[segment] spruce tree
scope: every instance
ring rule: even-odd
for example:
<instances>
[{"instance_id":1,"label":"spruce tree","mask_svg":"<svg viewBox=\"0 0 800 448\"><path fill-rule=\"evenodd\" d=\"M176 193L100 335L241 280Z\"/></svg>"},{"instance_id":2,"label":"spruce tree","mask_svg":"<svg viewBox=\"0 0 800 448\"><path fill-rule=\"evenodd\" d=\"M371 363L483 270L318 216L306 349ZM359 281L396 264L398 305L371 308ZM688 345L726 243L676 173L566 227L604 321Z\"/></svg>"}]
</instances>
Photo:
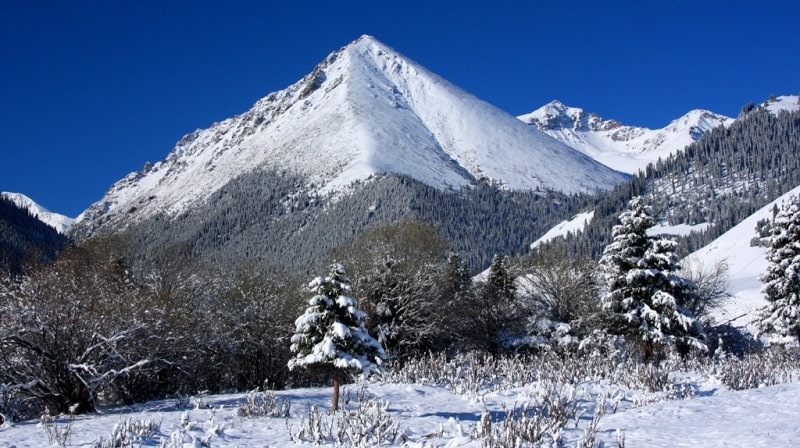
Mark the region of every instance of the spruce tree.
<instances>
[{"instance_id":1,"label":"spruce tree","mask_svg":"<svg viewBox=\"0 0 800 448\"><path fill-rule=\"evenodd\" d=\"M356 300L349 295L351 291L350 280L342 263L332 263L328 277L317 277L308 286L317 294L309 300L309 307L295 322L296 332L291 339L291 351L296 354L288 361L288 369L303 368L320 368L331 369L333 374L333 410L338 409L339 386L339 371L352 371L368 374L381 367L382 363L386 356L380 343L367 332L364 325L366 314L358 308Z\"/></svg>"},{"instance_id":2,"label":"spruce tree","mask_svg":"<svg viewBox=\"0 0 800 448\"><path fill-rule=\"evenodd\" d=\"M768 304L761 311L759 326L763 332L772 333L787 338L794 337L800 344L800 196L792 196L775 218L772 228L771 246L767 254L768 266L766 271L761 278L764 283L764 291Z\"/></svg>"},{"instance_id":3,"label":"spruce tree","mask_svg":"<svg viewBox=\"0 0 800 448\"><path fill-rule=\"evenodd\" d=\"M612 229L613 240L605 249L600 262L600 268L607 292L601 298L602 309L607 315L608 330L612 333L624 336L642 343L644 362L650 362L656 345L680 345L705 349L704 336L701 324L680 304L695 298L697 285L676 274L677 267L676 243L668 238L650 236L646 233L655 223L655 219L641 197L636 197L629 202L629 209L619 216L620 223Z\"/></svg>"}]
</instances>

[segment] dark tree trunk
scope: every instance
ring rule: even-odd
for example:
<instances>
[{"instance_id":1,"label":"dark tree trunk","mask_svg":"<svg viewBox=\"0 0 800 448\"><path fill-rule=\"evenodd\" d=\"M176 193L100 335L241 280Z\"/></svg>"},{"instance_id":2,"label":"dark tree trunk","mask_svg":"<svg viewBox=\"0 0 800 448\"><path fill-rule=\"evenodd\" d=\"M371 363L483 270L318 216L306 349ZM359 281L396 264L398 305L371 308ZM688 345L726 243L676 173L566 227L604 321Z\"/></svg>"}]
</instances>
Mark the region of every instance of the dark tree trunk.
<instances>
[{"instance_id":1,"label":"dark tree trunk","mask_svg":"<svg viewBox=\"0 0 800 448\"><path fill-rule=\"evenodd\" d=\"M645 364L650 364L652 360L653 356L653 345L652 341L649 341L649 340L644 342L643 351L643 360Z\"/></svg>"},{"instance_id":2,"label":"dark tree trunk","mask_svg":"<svg viewBox=\"0 0 800 448\"><path fill-rule=\"evenodd\" d=\"M333 372L333 399L332 408L334 411L338 410L339 394L340 390L340 386L339 369L334 367Z\"/></svg>"}]
</instances>

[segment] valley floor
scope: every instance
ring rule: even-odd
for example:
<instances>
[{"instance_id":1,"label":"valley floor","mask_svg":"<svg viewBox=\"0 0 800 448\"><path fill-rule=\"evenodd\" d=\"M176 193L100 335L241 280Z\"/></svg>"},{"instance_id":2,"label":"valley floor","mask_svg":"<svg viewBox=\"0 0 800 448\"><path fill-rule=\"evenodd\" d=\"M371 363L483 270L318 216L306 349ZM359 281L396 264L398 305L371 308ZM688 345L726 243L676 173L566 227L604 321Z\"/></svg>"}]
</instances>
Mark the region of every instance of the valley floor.
<instances>
[{"instance_id":1,"label":"valley floor","mask_svg":"<svg viewBox=\"0 0 800 448\"><path fill-rule=\"evenodd\" d=\"M561 446L576 446L586 435L585 429L600 405L608 412L599 419L594 446L616 447L622 435L625 447L787 447L800 445L800 383L791 383L743 391L731 391L712 377L687 379L686 385L693 391L688 398L666 399L664 395L625 389L614 385L597 383L582 384L567 393L576 395L580 404L575 420L568 422L561 436ZM275 392L274 398L291 402L289 417L243 417L238 407L248 399L245 394L193 397L189 403L169 400L104 411L100 414L75 417L61 446L95 447L101 439L109 440L116 425L127 426L131 440L136 427L151 426L151 431L139 430L142 434L131 446L189 446L271 447L314 446L316 436L322 445L337 446L333 434L354 433L354 428L342 424L342 416L332 417L326 412L330 405L331 388L310 388ZM380 405L367 420L373 425L361 425L362 444L346 443L338 446L481 447L480 428L486 427L481 418L487 410L497 428L506 412L540 400L544 389L539 383L478 394L459 395L447 387L404 384L368 383L344 387L343 394L351 419L360 419L359 397L369 396ZM67 418L59 418L56 423L25 422L0 426L0 448L60 445L58 440L49 439L48 434L66 430L69 424ZM322 410L315 425L313 406Z\"/></svg>"}]
</instances>

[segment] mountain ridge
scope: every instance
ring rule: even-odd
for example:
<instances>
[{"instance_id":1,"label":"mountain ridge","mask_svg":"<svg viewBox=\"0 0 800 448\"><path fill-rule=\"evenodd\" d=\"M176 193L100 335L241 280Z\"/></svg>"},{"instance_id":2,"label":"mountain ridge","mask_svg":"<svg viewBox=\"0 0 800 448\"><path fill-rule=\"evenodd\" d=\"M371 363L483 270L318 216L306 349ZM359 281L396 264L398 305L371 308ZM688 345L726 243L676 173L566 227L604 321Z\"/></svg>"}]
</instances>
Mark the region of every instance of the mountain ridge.
<instances>
[{"instance_id":1,"label":"mountain ridge","mask_svg":"<svg viewBox=\"0 0 800 448\"><path fill-rule=\"evenodd\" d=\"M58 213L53 212L42 206L29 197L21 193L7 192L0 192L0 196L12 201L19 207L29 211L32 215L51 227L61 234L65 234L75 219Z\"/></svg>"},{"instance_id":2,"label":"mountain ridge","mask_svg":"<svg viewBox=\"0 0 800 448\"><path fill-rule=\"evenodd\" d=\"M162 211L172 216L202 201L238 175L258 169L285 170L305 177L318 193L325 194L346 189L353 181L366 179L371 175L389 171L407 175L441 189L453 189L487 180L511 189L546 188L571 193L608 189L627 179L625 175L610 169L459 88L369 36L365 36L332 53L297 83L260 99L249 111L184 136L163 161L151 164L115 183L101 199L77 217L79 224L94 226L133 220Z\"/></svg>"},{"instance_id":3,"label":"mountain ridge","mask_svg":"<svg viewBox=\"0 0 800 448\"><path fill-rule=\"evenodd\" d=\"M706 132L718 126L729 125L734 119L703 109L694 109L672 121L663 128L657 129L626 125L612 119L606 119L594 113L588 113L580 108L568 106L555 100L528 114L520 115L518 119L541 130L556 139L619 171L633 174L661 158L665 158L704 136Z\"/></svg>"}]
</instances>

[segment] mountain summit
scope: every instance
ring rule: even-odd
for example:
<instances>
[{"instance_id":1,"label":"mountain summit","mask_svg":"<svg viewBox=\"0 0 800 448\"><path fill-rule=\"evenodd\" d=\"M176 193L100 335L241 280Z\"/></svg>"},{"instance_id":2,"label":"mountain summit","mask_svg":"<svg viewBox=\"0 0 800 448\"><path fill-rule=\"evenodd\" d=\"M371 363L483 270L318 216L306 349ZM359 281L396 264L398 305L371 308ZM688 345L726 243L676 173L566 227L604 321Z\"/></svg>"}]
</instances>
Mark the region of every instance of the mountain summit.
<instances>
[{"instance_id":1,"label":"mountain summit","mask_svg":"<svg viewBox=\"0 0 800 448\"><path fill-rule=\"evenodd\" d=\"M552 137L584 153L606 165L623 172L634 173L659 159L684 148L689 144L699 139L709 130L721 125L729 125L733 119L705 110L693 110L660 129L654 129L625 125L615 120L605 119L593 113L586 113L583 109L567 106L558 101L553 101L528 114L517 117L522 121L546 133Z\"/></svg>"},{"instance_id":2,"label":"mountain summit","mask_svg":"<svg viewBox=\"0 0 800 448\"><path fill-rule=\"evenodd\" d=\"M364 36L326 57L313 71L295 84L259 100L249 111L183 137L164 161L149 165L115 183L102 199L84 212L78 221L96 221L126 214L135 220L161 211L173 216L201 202L237 176L259 169L290 172L301 176L322 193L344 189L353 182L384 171L405 174L440 189L455 188L487 179L517 191L542 187L569 193L608 189L625 180L625 175L610 169L446 81L372 37Z\"/></svg>"}]
</instances>

